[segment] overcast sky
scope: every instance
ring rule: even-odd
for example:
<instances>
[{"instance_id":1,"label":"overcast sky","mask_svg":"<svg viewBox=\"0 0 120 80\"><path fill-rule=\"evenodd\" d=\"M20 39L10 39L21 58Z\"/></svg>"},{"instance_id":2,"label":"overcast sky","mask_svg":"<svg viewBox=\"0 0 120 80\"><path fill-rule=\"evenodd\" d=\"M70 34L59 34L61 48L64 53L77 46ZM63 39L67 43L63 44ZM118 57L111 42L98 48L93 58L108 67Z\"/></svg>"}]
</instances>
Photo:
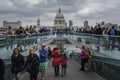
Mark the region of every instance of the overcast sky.
<instances>
[{"instance_id":1,"label":"overcast sky","mask_svg":"<svg viewBox=\"0 0 120 80\"><path fill-rule=\"evenodd\" d=\"M120 24L120 0L0 0L0 26L2 26L2 22L5 20L10 21L15 21L19 20L23 22L21 23L24 25L36 24L37 18L39 17L42 25L52 26L53 25L53 21L55 17L57 12L58 12L58 8L61 7L61 10L64 15L66 22L70 21L68 20L73 20L74 25L75 25L79 26L84 24L82 23L86 20L88 20L90 25L94 25L96 22L101 21L110 22Z\"/></svg>"}]
</instances>

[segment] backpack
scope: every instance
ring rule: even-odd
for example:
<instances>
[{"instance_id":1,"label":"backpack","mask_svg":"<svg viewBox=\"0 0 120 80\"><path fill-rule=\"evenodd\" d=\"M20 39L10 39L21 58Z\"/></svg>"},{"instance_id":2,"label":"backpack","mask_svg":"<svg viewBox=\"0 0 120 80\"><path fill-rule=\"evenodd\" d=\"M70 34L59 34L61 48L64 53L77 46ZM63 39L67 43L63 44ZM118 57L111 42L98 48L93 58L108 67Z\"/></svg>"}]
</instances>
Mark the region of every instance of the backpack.
<instances>
[{"instance_id":1,"label":"backpack","mask_svg":"<svg viewBox=\"0 0 120 80\"><path fill-rule=\"evenodd\" d=\"M85 58L89 58L90 54L88 51L85 51Z\"/></svg>"},{"instance_id":2,"label":"backpack","mask_svg":"<svg viewBox=\"0 0 120 80\"><path fill-rule=\"evenodd\" d=\"M110 35L115 35L116 33L115 29L110 29Z\"/></svg>"}]
</instances>

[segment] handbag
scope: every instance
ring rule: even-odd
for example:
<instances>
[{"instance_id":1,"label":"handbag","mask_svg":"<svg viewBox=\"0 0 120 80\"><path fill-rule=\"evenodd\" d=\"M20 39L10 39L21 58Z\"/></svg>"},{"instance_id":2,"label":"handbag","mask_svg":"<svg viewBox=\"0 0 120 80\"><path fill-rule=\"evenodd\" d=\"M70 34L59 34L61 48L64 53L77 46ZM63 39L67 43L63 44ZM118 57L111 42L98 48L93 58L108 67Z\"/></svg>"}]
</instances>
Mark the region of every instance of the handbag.
<instances>
[{"instance_id":1,"label":"handbag","mask_svg":"<svg viewBox=\"0 0 120 80\"><path fill-rule=\"evenodd\" d=\"M35 58L34 57L32 61L28 66L27 64L26 70L28 73L32 73L32 65Z\"/></svg>"},{"instance_id":2,"label":"handbag","mask_svg":"<svg viewBox=\"0 0 120 80\"><path fill-rule=\"evenodd\" d=\"M26 71L29 73L31 73L32 72L31 65L29 65L26 67Z\"/></svg>"}]
</instances>

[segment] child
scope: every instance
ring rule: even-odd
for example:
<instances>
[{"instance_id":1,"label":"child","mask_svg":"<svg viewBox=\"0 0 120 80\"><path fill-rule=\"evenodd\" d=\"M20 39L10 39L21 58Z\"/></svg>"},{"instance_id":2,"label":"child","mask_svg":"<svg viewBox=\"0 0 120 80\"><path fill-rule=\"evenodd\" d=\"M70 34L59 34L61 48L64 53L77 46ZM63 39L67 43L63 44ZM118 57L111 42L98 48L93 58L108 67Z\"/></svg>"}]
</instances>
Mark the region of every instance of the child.
<instances>
[{"instance_id":1,"label":"child","mask_svg":"<svg viewBox=\"0 0 120 80\"><path fill-rule=\"evenodd\" d=\"M63 54L61 58L61 62L62 70L62 78L65 74L66 75L67 62L67 59L66 54Z\"/></svg>"}]
</instances>

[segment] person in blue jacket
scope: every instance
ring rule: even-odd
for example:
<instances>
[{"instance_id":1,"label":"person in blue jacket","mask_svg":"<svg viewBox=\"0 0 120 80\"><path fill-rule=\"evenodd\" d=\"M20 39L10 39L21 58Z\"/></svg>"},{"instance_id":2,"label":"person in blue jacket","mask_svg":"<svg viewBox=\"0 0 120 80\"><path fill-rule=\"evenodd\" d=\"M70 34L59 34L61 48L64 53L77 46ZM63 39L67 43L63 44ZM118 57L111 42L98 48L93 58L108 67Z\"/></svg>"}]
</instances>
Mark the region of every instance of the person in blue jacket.
<instances>
[{"instance_id":1,"label":"person in blue jacket","mask_svg":"<svg viewBox=\"0 0 120 80\"><path fill-rule=\"evenodd\" d=\"M41 46L41 49L37 52L39 52L40 62L40 68L41 76L41 80L44 80L45 75L45 71L47 68L48 55L48 50L44 48L46 47L45 43L44 42Z\"/></svg>"}]
</instances>

